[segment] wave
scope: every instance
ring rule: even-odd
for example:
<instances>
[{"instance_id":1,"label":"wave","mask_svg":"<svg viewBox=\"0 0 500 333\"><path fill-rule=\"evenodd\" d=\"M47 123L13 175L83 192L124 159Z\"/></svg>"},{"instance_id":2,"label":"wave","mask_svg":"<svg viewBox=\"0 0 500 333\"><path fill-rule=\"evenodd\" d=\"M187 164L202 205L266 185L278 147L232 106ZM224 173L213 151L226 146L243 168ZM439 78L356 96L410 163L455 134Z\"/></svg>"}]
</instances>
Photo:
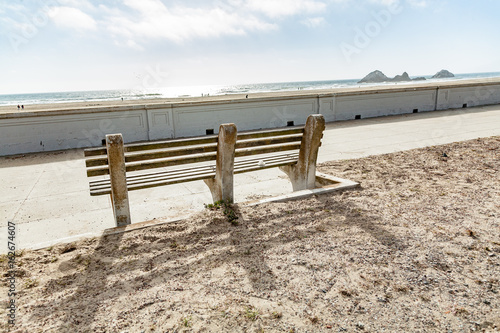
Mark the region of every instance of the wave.
<instances>
[{"instance_id":1,"label":"wave","mask_svg":"<svg viewBox=\"0 0 500 333\"><path fill-rule=\"evenodd\" d=\"M291 82L264 83L233 85L217 85L182 87L168 87L152 89L138 90L116 90L94 91L57 92L49 93L9 94L4 95L0 95L0 105L19 105L42 104L95 101L130 100L134 100L148 98L166 98L241 94L286 91L322 89L331 89L336 88L385 85L393 84L395 83L358 84L359 79L345 79L343 80L313 81ZM437 82L453 80L462 80L478 78L487 78L500 77L500 72L491 72L489 73L475 73L457 74L453 79L433 79L429 76L421 75L428 80L422 81L412 81L407 83L433 82ZM400 84L406 84L402 82Z\"/></svg>"}]
</instances>

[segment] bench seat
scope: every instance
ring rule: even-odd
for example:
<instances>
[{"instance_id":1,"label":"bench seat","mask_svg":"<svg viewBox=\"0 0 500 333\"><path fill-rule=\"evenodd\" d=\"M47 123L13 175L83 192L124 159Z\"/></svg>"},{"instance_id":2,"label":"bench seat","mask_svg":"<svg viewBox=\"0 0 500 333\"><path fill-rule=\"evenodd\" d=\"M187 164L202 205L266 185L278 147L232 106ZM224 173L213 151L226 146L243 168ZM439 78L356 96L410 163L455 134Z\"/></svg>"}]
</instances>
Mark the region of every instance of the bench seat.
<instances>
[{"instance_id":1,"label":"bench seat","mask_svg":"<svg viewBox=\"0 0 500 333\"><path fill-rule=\"evenodd\" d=\"M193 181L215 178L216 166L213 162L209 164L188 168L165 170L166 171L126 176L128 192L129 191ZM270 168L293 164L297 162L299 153L288 153L272 154L268 156L235 160L234 165L234 174L236 174ZM111 195L111 184L110 179L103 179L89 182L91 196L107 195Z\"/></svg>"}]
</instances>

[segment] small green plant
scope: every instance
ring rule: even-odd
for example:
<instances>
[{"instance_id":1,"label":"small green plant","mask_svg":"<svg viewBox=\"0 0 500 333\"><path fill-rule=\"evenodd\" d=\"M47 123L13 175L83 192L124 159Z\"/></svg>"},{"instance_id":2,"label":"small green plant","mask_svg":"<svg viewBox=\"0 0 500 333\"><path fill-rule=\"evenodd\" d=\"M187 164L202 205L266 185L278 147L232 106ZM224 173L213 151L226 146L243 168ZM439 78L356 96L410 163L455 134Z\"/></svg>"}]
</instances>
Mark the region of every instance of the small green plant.
<instances>
[{"instance_id":1,"label":"small green plant","mask_svg":"<svg viewBox=\"0 0 500 333\"><path fill-rule=\"evenodd\" d=\"M238 217L234 209L233 204L229 201L222 200L215 202L212 204L205 204L205 208L209 209L210 210L217 210L222 209L224 214L229 222L234 225L238 225Z\"/></svg>"},{"instance_id":2,"label":"small green plant","mask_svg":"<svg viewBox=\"0 0 500 333\"><path fill-rule=\"evenodd\" d=\"M250 320L254 321L259 317L259 313L257 309L249 307L245 311L245 317L249 319Z\"/></svg>"},{"instance_id":3,"label":"small green plant","mask_svg":"<svg viewBox=\"0 0 500 333\"><path fill-rule=\"evenodd\" d=\"M30 289L38 286L39 284L39 282L35 279L28 278L24 283L24 287L27 289Z\"/></svg>"},{"instance_id":4,"label":"small green plant","mask_svg":"<svg viewBox=\"0 0 500 333\"><path fill-rule=\"evenodd\" d=\"M278 319L282 318L283 315L282 312L276 312L276 311L272 313L272 315L274 319Z\"/></svg>"},{"instance_id":5,"label":"small green plant","mask_svg":"<svg viewBox=\"0 0 500 333\"><path fill-rule=\"evenodd\" d=\"M192 317L190 316L186 316L188 317L182 317L181 320L182 326L187 327L191 327L192 325L192 321L191 323Z\"/></svg>"}]
</instances>

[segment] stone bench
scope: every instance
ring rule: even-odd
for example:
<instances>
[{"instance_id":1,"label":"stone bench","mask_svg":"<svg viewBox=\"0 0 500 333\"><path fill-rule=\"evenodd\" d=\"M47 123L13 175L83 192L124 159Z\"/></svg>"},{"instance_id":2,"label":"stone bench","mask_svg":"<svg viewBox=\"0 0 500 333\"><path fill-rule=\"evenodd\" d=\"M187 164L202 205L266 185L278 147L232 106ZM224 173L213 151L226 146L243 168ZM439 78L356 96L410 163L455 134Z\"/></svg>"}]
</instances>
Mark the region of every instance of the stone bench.
<instances>
[{"instance_id":1,"label":"stone bench","mask_svg":"<svg viewBox=\"0 0 500 333\"><path fill-rule=\"evenodd\" d=\"M235 124L222 124L217 135L186 139L178 139L140 143L124 144L121 134L106 135L106 147L85 149L87 177L102 177L99 179L90 181L90 192L91 196L111 195L116 225L123 226L131 223L128 195L129 191L199 180L204 180L211 191L214 203L221 200L233 202L233 178L235 174L275 167L279 167L289 176L294 191L314 188L316 179L316 160L325 124L323 115L312 115L307 118L306 126L238 133ZM171 168L182 164L183 168Z\"/></svg>"}]
</instances>

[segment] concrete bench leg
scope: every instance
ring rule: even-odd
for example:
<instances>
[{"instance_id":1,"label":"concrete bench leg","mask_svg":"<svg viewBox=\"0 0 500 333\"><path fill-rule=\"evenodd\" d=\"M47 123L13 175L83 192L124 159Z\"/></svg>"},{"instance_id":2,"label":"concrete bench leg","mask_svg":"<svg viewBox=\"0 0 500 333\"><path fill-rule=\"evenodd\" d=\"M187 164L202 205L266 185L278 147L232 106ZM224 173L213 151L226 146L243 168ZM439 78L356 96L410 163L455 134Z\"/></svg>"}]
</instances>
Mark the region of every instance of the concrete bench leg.
<instances>
[{"instance_id":1,"label":"concrete bench leg","mask_svg":"<svg viewBox=\"0 0 500 333\"><path fill-rule=\"evenodd\" d=\"M131 224L131 220L126 179L126 173L124 153L122 134L111 134L106 136L106 143L111 186L111 196L116 225L118 227Z\"/></svg>"},{"instance_id":2,"label":"concrete bench leg","mask_svg":"<svg viewBox=\"0 0 500 333\"><path fill-rule=\"evenodd\" d=\"M222 200L232 202L234 201L233 188L233 173L234 169L235 147L237 135L237 129L235 124L221 124L219 130L217 147L216 168L216 176L212 179L206 179L205 182L210 189L214 202Z\"/></svg>"},{"instance_id":3,"label":"concrete bench leg","mask_svg":"<svg viewBox=\"0 0 500 333\"><path fill-rule=\"evenodd\" d=\"M296 191L315 188L316 176L316 164L319 148L325 127L325 121L323 115L317 114L319 115L310 115L306 122L302 139L298 162L294 165L283 166L279 168L287 174L290 179L294 191Z\"/></svg>"}]
</instances>

